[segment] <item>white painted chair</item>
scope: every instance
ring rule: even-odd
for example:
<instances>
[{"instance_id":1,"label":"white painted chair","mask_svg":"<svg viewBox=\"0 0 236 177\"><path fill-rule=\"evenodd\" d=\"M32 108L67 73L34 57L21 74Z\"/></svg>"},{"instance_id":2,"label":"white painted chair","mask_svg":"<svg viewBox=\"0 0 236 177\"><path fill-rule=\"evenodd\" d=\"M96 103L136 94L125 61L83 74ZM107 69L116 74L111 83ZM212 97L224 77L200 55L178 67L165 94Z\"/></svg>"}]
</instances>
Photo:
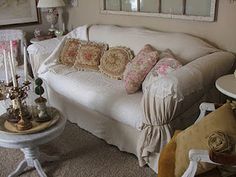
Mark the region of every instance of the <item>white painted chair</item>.
<instances>
[{"instance_id":1,"label":"white painted chair","mask_svg":"<svg viewBox=\"0 0 236 177\"><path fill-rule=\"evenodd\" d=\"M5 30L0 30L0 41L6 41L15 40L19 40L20 42L19 56L22 60L23 61L24 46L26 45L25 32L24 34L23 30L17 29L3 29ZM4 70L3 68L0 68L0 80L4 80L5 79L5 75ZM16 71L18 75L22 75L23 73L23 67L19 66L16 69Z\"/></svg>"},{"instance_id":2,"label":"white painted chair","mask_svg":"<svg viewBox=\"0 0 236 177\"><path fill-rule=\"evenodd\" d=\"M188 167L182 177L194 177L196 173L198 164L200 162L205 162L218 165L230 165L236 167L236 156L234 156L222 153L217 153L206 151L208 150L191 149L189 152L189 158L190 162ZM207 112L211 112L217 109L220 105L217 105L213 103L202 103L199 108L200 108L200 114L198 118L195 123L199 122L206 114ZM227 161L221 160L223 159L227 159Z\"/></svg>"},{"instance_id":3,"label":"white painted chair","mask_svg":"<svg viewBox=\"0 0 236 177\"><path fill-rule=\"evenodd\" d=\"M25 32L24 34L23 30L17 29L3 29L5 30L0 30L0 41L5 41L16 40L20 40L20 52L23 57L23 46L26 45Z\"/></svg>"}]
</instances>

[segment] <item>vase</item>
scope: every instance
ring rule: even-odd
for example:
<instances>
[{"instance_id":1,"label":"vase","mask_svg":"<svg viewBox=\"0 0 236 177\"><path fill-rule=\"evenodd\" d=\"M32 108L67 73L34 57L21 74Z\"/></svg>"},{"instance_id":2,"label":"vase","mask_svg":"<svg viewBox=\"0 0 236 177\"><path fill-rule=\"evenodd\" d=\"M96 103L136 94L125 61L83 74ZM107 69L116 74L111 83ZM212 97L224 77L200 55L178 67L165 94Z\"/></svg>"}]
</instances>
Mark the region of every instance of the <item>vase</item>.
<instances>
[{"instance_id":1,"label":"vase","mask_svg":"<svg viewBox=\"0 0 236 177\"><path fill-rule=\"evenodd\" d=\"M38 115L36 119L37 122L44 122L49 121L51 120L51 116L49 115L47 111L47 107L46 102L47 104L47 99L43 98L44 97L40 97L36 99L35 98L35 102L37 106Z\"/></svg>"}]
</instances>

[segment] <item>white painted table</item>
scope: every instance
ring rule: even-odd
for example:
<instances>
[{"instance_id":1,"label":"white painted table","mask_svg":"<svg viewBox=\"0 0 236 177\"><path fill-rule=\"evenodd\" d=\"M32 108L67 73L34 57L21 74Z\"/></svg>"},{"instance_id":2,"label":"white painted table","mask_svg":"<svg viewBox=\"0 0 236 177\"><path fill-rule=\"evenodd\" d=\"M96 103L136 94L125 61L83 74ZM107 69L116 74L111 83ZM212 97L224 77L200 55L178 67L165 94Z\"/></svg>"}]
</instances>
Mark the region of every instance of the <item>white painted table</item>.
<instances>
[{"instance_id":1,"label":"white painted table","mask_svg":"<svg viewBox=\"0 0 236 177\"><path fill-rule=\"evenodd\" d=\"M230 75L225 75L217 79L216 83L215 84L217 89L222 93L232 98L236 99L236 79L234 75L235 74L228 74Z\"/></svg>"},{"instance_id":2,"label":"white painted table","mask_svg":"<svg viewBox=\"0 0 236 177\"><path fill-rule=\"evenodd\" d=\"M43 131L38 133L22 135L12 134L0 132L0 145L1 147L12 148L21 149L21 151L23 151L25 158L20 163L14 172L13 172L7 177L16 177L20 175L27 166L34 167L35 167L40 177L47 177L47 176L43 170L40 163L42 163L46 161L53 161L58 159L58 157L56 156L48 156L47 154L39 152L39 148L38 146L46 143L53 140L54 139L60 135L63 131L66 123L66 119L60 114L60 118L56 124L49 128Z\"/></svg>"}]
</instances>

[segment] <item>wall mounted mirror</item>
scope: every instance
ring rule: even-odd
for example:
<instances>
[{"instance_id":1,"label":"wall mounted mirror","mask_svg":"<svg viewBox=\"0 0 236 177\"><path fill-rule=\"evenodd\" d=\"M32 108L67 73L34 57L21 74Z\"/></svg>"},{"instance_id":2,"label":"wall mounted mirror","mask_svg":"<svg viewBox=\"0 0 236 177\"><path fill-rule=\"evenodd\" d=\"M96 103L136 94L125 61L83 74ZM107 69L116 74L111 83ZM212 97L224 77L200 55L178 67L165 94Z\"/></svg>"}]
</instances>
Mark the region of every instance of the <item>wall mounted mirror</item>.
<instances>
[{"instance_id":1,"label":"wall mounted mirror","mask_svg":"<svg viewBox=\"0 0 236 177\"><path fill-rule=\"evenodd\" d=\"M153 16L167 18L184 19L188 20L209 21L214 21L215 17L216 0L160 0L101 0L101 12L105 14L117 14L132 15Z\"/></svg>"}]
</instances>

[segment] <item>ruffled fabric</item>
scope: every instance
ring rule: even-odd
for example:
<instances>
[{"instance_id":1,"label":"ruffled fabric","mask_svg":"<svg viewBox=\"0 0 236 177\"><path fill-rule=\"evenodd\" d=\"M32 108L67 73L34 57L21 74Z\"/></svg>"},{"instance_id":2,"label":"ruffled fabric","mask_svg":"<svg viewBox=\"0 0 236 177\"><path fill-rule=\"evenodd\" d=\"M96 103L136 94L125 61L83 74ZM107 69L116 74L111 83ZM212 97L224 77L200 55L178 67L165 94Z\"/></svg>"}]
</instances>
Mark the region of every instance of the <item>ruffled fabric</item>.
<instances>
[{"instance_id":1,"label":"ruffled fabric","mask_svg":"<svg viewBox=\"0 0 236 177\"><path fill-rule=\"evenodd\" d=\"M139 143L137 149L140 167L150 162L149 161L149 156L153 153L159 153L160 151L170 139L174 130L171 126L171 122L180 114L187 110L192 105L200 99L208 89L212 87L216 79L229 71L233 64L234 58L232 54L225 52L217 52L207 56L201 57L170 73L166 76L161 77L157 77L155 81L150 84L143 92L142 104L143 114L143 125L141 128L141 135L139 139ZM188 102L184 103L185 97L188 97Z\"/></svg>"}]
</instances>

